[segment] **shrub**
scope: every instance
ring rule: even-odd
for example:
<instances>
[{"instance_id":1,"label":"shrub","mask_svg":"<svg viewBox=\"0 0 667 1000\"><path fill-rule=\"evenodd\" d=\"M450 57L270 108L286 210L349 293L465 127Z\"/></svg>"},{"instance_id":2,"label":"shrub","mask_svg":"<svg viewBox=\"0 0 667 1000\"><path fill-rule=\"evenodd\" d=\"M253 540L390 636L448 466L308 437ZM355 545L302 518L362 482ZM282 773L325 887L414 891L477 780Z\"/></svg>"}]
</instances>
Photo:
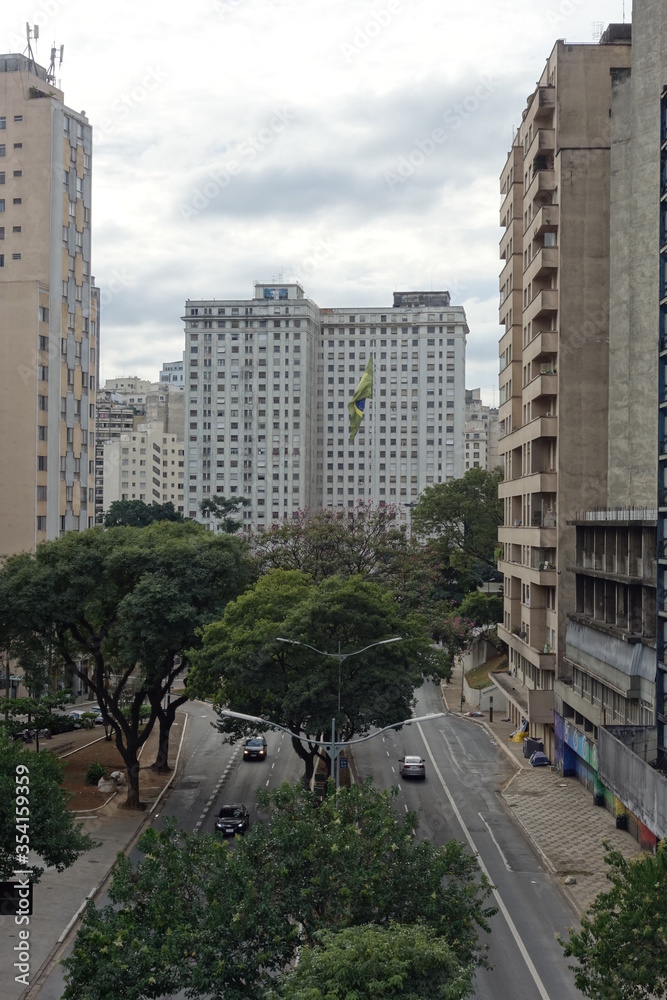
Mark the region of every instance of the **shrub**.
<instances>
[{"instance_id":1,"label":"shrub","mask_svg":"<svg viewBox=\"0 0 667 1000\"><path fill-rule=\"evenodd\" d=\"M106 769L100 762L91 762L88 767L86 773L86 780L87 784L96 785L101 778L106 777Z\"/></svg>"}]
</instances>

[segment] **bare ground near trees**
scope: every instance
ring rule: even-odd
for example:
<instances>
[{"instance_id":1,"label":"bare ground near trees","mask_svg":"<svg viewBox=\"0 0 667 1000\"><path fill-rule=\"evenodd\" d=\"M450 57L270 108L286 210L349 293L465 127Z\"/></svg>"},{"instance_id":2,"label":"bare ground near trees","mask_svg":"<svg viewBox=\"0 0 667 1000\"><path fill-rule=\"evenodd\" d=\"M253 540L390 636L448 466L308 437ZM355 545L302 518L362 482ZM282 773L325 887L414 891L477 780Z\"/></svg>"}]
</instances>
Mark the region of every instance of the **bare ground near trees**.
<instances>
[{"instance_id":1,"label":"bare ground near trees","mask_svg":"<svg viewBox=\"0 0 667 1000\"><path fill-rule=\"evenodd\" d=\"M111 799L112 793L99 791L96 785L87 785L86 778L87 767L92 763L101 763L109 774L114 771L125 772L125 765L116 747L114 740L105 740L103 727L96 727L92 730L84 729L57 735L48 740L40 738L40 752L48 751L59 757L64 766L63 789L72 795L68 806L74 813L84 813L100 809L108 802L105 812L111 809L122 808L125 800L125 786ZM154 802L174 773L159 773L151 768L158 749L159 730L155 726L144 747L140 760L141 769L140 778L141 801L147 804ZM185 715L178 713L173 729L174 738L170 742L170 767L174 767Z\"/></svg>"}]
</instances>

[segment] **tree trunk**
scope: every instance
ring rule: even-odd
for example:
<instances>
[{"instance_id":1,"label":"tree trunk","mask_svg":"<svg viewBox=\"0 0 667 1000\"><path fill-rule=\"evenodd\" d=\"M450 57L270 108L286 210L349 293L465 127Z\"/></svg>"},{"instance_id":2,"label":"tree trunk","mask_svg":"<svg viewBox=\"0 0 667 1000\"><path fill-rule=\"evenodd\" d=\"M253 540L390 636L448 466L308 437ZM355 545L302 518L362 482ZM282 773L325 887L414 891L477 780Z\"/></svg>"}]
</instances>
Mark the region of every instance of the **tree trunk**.
<instances>
[{"instance_id":1,"label":"tree trunk","mask_svg":"<svg viewBox=\"0 0 667 1000\"><path fill-rule=\"evenodd\" d=\"M176 710L189 699L184 695L170 701L166 709L162 707L161 700L156 703L151 700L151 706L155 712L159 723L159 738L156 758L151 768L159 773L168 773L171 769L168 762L170 731L175 719Z\"/></svg>"},{"instance_id":2,"label":"tree trunk","mask_svg":"<svg viewBox=\"0 0 667 1000\"><path fill-rule=\"evenodd\" d=\"M123 755L125 760L128 780L127 794L124 808L141 810L145 809L145 804L140 801L139 780L140 766L136 754L128 751Z\"/></svg>"}]
</instances>

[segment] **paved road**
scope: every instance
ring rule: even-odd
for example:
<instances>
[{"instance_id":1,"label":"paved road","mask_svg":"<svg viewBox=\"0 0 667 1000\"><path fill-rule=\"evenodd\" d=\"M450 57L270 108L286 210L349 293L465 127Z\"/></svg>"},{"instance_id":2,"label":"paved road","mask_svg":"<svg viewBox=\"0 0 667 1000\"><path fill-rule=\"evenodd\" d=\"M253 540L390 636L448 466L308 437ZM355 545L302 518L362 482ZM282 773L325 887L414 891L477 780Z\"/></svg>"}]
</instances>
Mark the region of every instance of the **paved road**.
<instances>
[{"instance_id":1,"label":"paved road","mask_svg":"<svg viewBox=\"0 0 667 1000\"><path fill-rule=\"evenodd\" d=\"M354 754L360 778L371 774L377 787L399 786L399 804L420 814L420 832L437 844L453 837L466 843L477 854L496 890L495 895L500 911L493 919L489 945L489 957L493 970L479 973L475 996L481 1000L574 1000L581 997L554 935L576 922L576 915L504 808L498 791L514 772L508 760L486 731L452 715L442 719L412 726L361 745ZM399 779L397 758L405 753L418 753L427 760L427 781L407 781ZM433 684L421 690L416 715L443 710L440 692Z\"/></svg>"},{"instance_id":2,"label":"paved road","mask_svg":"<svg viewBox=\"0 0 667 1000\"><path fill-rule=\"evenodd\" d=\"M282 734L267 734L268 758L262 762L243 762L241 748L223 744L221 736L210 724L216 717L209 707L195 702L186 704L184 708L188 715L188 724L183 747L183 756L178 776L170 793L150 820L158 829L167 815L175 817L179 826L187 830L201 829L210 832L214 826L214 817L222 802L243 801L249 806L252 821L255 815L256 789L260 787L274 787L283 781L296 782L302 776L303 766L292 749L288 738ZM55 963L45 976L33 984L29 1000L60 1000L64 989L63 970ZM61 958L71 952L72 940L71 934L56 957ZM136 862L143 857L135 846L129 856ZM109 902L105 894L96 899L98 907Z\"/></svg>"}]
</instances>

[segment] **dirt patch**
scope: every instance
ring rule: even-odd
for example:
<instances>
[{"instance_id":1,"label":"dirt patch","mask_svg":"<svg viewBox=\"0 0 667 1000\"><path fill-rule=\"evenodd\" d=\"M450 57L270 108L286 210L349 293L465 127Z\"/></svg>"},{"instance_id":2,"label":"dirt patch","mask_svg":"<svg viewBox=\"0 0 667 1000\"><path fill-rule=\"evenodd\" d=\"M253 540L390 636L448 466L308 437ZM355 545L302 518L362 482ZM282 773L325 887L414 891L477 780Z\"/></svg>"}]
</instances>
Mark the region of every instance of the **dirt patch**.
<instances>
[{"instance_id":1,"label":"dirt patch","mask_svg":"<svg viewBox=\"0 0 667 1000\"><path fill-rule=\"evenodd\" d=\"M75 812L97 809L107 801L112 793L102 793L97 786L86 784L86 772L91 763L100 763L109 775L113 771L125 772L125 765L113 739L105 740L103 727L96 727L91 730L80 730L56 736L49 740L40 740L40 752L48 751L61 759L64 769L63 788L71 794L69 808ZM169 779L170 774L158 774L149 767L155 758L154 733L150 734L141 758L140 790L142 801L153 801ZM126 784L113 801L120 806L125 800Z\"/></svg>"}]
</instances>

